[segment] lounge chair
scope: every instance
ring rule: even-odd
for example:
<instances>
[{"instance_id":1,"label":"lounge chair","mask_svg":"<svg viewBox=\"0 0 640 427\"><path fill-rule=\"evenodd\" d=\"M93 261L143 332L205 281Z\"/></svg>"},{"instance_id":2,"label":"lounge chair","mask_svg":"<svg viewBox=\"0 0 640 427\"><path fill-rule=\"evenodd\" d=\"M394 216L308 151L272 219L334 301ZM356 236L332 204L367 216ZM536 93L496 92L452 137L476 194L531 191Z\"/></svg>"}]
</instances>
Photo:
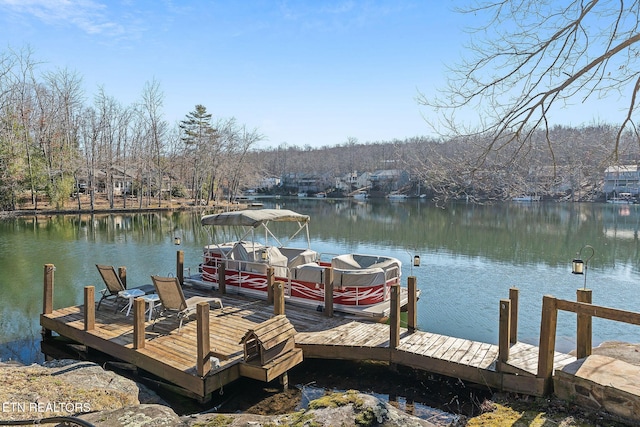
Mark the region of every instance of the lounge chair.
<instances>
[{"instance_id":1,"label":"lounge chair","mask_svg":"<svg viewBox=\"0 0 640 427\"><path fill-rule=\"evenodd\" d=\"M220 298L195 296L185 299L185 297L177 277L171 277L151 276L152 280L161 303L158 310L154 313L154 321L152 330L155 326L156 321L159 316L167 316L175 313L180 322L178 330L180 332L184 319L196 312L196 307L199 302L207 302L211 305L215 303L220 308L224 308Z\"/></svg>"},{"instance_id":2,"label":"lounge chair","mask_svg":"<svg viewBox=\"0 0 640 427\"><path fill-rule=\"evenodd\" d=\"M106 288L100 291L102 295L98 303L97 309L98 311L103 300L113 298L116 302L116 312L118 308L117 299L127 299L127 297L123 297L120 293L123 291L136 289L142 291L144 294L153 293L155 289L153 285L143 285L135 288L127 289L122 282L114 267L112 266L95 264L106 286Z\"/></svg>"}]
</instances>

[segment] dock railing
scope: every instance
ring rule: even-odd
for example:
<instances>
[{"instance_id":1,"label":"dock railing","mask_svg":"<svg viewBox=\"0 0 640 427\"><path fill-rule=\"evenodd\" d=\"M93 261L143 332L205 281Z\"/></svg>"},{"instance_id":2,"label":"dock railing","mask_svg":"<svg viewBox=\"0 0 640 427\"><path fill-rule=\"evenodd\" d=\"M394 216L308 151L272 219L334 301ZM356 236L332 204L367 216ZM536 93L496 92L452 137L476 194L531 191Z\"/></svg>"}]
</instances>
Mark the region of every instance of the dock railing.
<instances>
[{"instance_id":1,"label":"dock railing","mask_svg":"<svg viewBox=\"0 0 640 427\"><path fill-rule=\"evenodd\" d=\"M554 362L558 310L577 313L576 344L576 358L580 359L592 355L592 318L595 317L632 324L640 325L640 313L592 304L592 291L588 289L577 289L577 301L572 301L560 299L547 295L543 297L539 343L538 365L536 377L545 380L545 394L551 391ZM509 298L500 300L499 333L499 348L497 369L500 370L500 364L508 362L510 346L517 342L518 305L519 293L518 288L510 288Z\"/></svg>"},{"instance_id":2,"label":"dock railing","mask_svg":"<svg viewBox=\"0 0 640 427\"><path fill-rule=\"evenodd\" d=\"M543 297L542 316L540 336L540 348L537 377L540 378L551 379L553 372L553 355L555 351L555 343L558 311L562 310L577 313L577 329L576 352L578 358L583 358L591 354L592 348L592 332L591 323L592 317L596 317L640 326L640 313L591 304L591 290L578 290L578 301L563 300L547 295Z\"/></svg>"},{"instance_id":3,"label":"dock railing","mask_svg":"<svg viewBox=\"0 0 640 427\"><path fill-rule=\"evenodd\" d=\"M510 345L517 343L518 326L519 288L512 287L509 291L509 298L500 300L499 319L499 337L498 370L500 363L508 362L509 354Z\"/></svg>"}]
</instances>

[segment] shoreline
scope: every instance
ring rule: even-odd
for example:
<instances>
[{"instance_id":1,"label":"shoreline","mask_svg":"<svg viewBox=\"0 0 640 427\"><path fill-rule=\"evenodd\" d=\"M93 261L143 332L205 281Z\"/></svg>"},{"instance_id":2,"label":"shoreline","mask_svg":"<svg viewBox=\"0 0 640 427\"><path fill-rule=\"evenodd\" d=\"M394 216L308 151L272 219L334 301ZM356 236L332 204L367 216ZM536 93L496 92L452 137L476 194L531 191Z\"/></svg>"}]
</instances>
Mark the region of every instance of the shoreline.
<instances>
[{"instance_id":1,"label":"shoreline","mask_svg":"<svg viewBox=\"0 0 640 427\"><path fill-rule=\"evenodd\" d=\"M247 205L227 202L215 202L209 205L197 205L191 204L190 199L173 199L165 205L159 206L129 207L116 207L112 208L108 207L108 203L104 198L100 198L93 209L61 208L54 208L43 202L44 206L40 208L27 207L11 211L0 211L0 219L5 219L17 217L32 216L36 217L62 215L81 215L102 214L125 213L143 213L160 212L183 211L207 211L219 209L225 210L231 207L235 209L242 209L247 207ZM87 201L84 205L89 205Z\"/></svg>"}]
</instances>

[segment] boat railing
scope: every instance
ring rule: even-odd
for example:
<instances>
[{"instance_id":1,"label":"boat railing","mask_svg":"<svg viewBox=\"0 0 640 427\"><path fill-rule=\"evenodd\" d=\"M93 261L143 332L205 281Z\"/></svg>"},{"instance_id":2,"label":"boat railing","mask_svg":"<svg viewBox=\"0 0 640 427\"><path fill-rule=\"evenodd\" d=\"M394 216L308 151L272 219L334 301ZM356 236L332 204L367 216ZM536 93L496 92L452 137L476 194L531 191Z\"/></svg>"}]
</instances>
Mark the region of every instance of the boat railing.
<instances>
[{"instance_id":1,"label":"boat railing","mask_svg":"<svg viewBox=\"0 0 640 427\"><path fill-rule=\"evenodd\" d=\"M390 297L391 285L400 284L401 270L399 266L393 266L385 269L385 275L384 300L387 301ZM395 272L395 274L390 275L389 272Z\"/></svg>"},{"instance_id":2,"label":"boat railing","mask_svg":"<svg viewBox=\"0 0 640 427\"><path fill-rule=\"evenodd\" d=\"M238 284L238 288L239 292L243 288L243 284L248 280L252 280L247 273L253 274L266 275L268 266L269 268L268 260L251 261L219 258L215 257L210 260L213 264L212 266L217 269L222 261L226 263L226 273L235 279ZM288 278L285 284L285 296L290 296L290 279L289 268L282 266L275 266L276 270L276 276Z\"/></svg>"},{"instance_id":3,"label":"boat railing","mask_svg":"<svg viewBox=\"0 0 640 427\"><path fill-rule=\"evenodd\" d=\"M268 260L251 261L220 258L210 258L209 265L217 269L223 261L226 265L226 274L230 278L237 284L237 290L240 291L244 288L250 288L246 284L250 282L252 290L255 290L255 278L250 275L257 275L266 276L268 267L270 266ZM271 266L275 269L274 273L277 278L285 284L285 297L291 297L292 281L323 284L322 274L312 279L309 275L305 278L299 277L298 267L305 268L306 266L291 267L281 266ZM373 268L384 278L383 290L385 302L390 298L391 286L400 283L401 268L397 265ZM366 268L359 269L355 268L351 269L338 269L341 275L359 274L368 269ZM369 291L361 291L358 286L350 287L355 294L357 306L361 296L360 293ZM215 276L208 279L212 281L219 279ZM319 265L315 268L317 273L317 268L323 265ZM326 262L325 267L330 265Z\"/></svg>"},{"instance_id":4,"label":"boat railing","mask_svg":"<svg viewBox=\"0 0 640 427\"><path fill-rule=\"evenodd\" d=\"M322 263L329 264L331 263L331 259L337 256L340 254L327 252L322 252L320 253L319 254L319 260L318 262Z\"/></svg>"}]
</instances>

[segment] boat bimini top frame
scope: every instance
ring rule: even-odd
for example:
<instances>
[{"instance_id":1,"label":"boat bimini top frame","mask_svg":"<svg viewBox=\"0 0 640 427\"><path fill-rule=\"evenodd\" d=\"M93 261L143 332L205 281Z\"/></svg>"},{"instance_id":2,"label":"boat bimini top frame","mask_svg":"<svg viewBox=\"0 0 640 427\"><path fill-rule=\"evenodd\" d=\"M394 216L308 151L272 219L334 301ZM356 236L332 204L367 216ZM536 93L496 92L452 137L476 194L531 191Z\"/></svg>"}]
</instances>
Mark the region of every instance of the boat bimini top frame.
<instances>
[{"instance_id":1,"label":"boat bimini top frame","mask_svg":"<svg viewBox=\"0 0 640 427\"><path fill-rule=\"evenodd\" d=\"M303 231L306 233L307 249L310 249L310 240L308 226L310 219L308 215L299 214L290 210L272 209L258 209L256 210L243 210L206 215L201 218L201 224L205 225L227 227L241 227L243 231L242 235L237 241L233 242L233 246L228 253L230 255L236 247L241 244L250 234L252 243L255 248L255 231L260 227L264 229L264 246L268 246L269 236L276 242L275 246L279 248L283 247ZM297 230L290 236L283 245L268 227L270 222L286 222L297 223ZM218 243L213 244L219 248L223 245L228 247L230 242L222 244ZM222 255L227 259L227 251L221 251Z\"/></svg>"}]
</instances>

